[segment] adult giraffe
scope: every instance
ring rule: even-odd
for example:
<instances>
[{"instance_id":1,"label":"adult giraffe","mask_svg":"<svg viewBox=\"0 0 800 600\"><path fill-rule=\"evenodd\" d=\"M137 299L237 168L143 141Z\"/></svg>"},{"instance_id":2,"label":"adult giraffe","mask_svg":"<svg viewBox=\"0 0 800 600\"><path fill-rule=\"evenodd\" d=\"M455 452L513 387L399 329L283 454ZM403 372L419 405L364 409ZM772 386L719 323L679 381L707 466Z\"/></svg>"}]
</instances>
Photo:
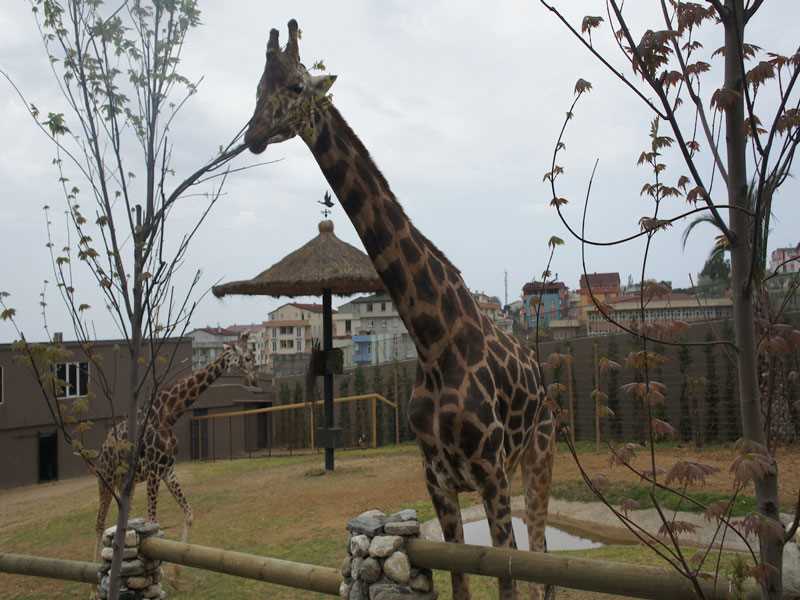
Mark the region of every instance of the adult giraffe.
<instances>
[{"instance_id":1,"label":"adult giraffe","mask_svg":"<svg viewBox=\"0 0 800 600\"><path fill-rule=\"evenodd\" d=\"M553 461L555 421L545 403L539 368L531 351L495 327L491 320L479 311L457 268L410 222L368 152L326 95L336 76L324 75L311 76L300 62L297 21L288 22L289 39L284 51L279 47L279 32L272 28L268 39L265 68L258 87L256 107L244 140L253 153L262 153L267 146L299 135L308 146L357 231L417 347L419 363L408 416L423 454L427 486L447 542L463 542L463 530L457 493L478 490L483 500L494 546L516 547L511 520L509 480L517 465L521 463L526 491L527 526L531 550L545 550L544 534ZM469 599L468 583L464 574L452 573L453 596L458 600ZM514 582L500 579L500 598L509 600L515 597ZM546 593L542 586L532 587L532 598L542 598Z\"/></svg>"},{"instance_id":2,"label":"adult giraffe","mask_svg":"<svg viewBox=\"0 0 800 600\"><path fill-rule=\"evenodd\" d=\"M183 493L174 470L178 448L177 441L173 428L179 418L213 382L229 369L240 368L248 385L256 386L256 379L253 353L248 347L248 334L241 335L237 343L233 345L224 345L222 354L208 365L191 373L167 388L160 390L146 418L140 415L140 427L144 427L135 483L147 483L147 504L148 520L154 523L157 519L157 503L159 486L162 480L185 515L181 540L186 543L193 518L192 509ZM95 559L97 559L102 535L112 496L108 484L112 484L116 490L121 489L124 472L118 468L126 457L120 450L120 441L127 442L127 421L121 421L109 431L95 465L100 498L96 523Z\"/></svg>"}]
</instances>

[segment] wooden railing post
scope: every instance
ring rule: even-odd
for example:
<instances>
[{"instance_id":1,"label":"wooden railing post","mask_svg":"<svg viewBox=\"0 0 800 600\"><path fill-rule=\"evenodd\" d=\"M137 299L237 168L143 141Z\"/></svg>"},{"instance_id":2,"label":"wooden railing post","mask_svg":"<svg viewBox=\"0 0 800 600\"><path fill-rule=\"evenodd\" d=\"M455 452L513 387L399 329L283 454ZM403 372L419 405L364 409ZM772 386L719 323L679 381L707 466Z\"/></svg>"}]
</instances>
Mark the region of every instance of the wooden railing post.
<instances>
[{"instance_id":1,"label":"wooden railing post","mask_svg":"<svg viewBox=\"0 0 800 600\"><path fill-rule=\"evenodd\" d=\"M377 399L375 395L372 395L371 402L372 436L372 447L377 449Z\"/></svg>"}]
</instances>

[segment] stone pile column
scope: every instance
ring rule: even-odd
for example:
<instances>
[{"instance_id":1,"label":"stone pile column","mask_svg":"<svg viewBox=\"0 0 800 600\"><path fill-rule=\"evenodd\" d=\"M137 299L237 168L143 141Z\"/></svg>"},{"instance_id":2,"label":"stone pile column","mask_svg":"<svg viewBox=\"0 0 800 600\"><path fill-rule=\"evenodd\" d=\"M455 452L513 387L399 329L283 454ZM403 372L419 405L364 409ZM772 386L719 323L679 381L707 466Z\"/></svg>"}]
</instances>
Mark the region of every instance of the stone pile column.
<instances>
[{"instance_id":1,"label":"stone pile column","mask_svg":"<svg viewBox=\"0 0 800 600\"><path fill-rule=\"evenodd\" d=\"M346 527L349 533L347 543L347 555L341 567L341 573L344 579L340 587L340 597L346 600L434 600L438 597L434 589L431 570L412 568L405 550L406 540L419 537L420 527L415 510L408 509L389 515L377 510L368 511L349 521Z\"/></svg>"},{"instance_id":2,"label":"stone pile column","mask_svg":"<svg viewBox=\"0 0 800 600\"><path fill-rule=\"evenodd\" d=\"M121 585L120 600L165 599L166 594L160 583L163 574L160 561L149 559L139 553L140 543L146 538L155 536L160 537L164 536L157 523L147 523L142 517L129 520L125 536L125 545L121 569ZM101 581L98 587L98 598L104 600L108 597L109 583L109 575L113 553L112 543L116 530L115 526L106 529L103 535L101 555L102 563L99 573Z\"/></svg>"}]
</instances>

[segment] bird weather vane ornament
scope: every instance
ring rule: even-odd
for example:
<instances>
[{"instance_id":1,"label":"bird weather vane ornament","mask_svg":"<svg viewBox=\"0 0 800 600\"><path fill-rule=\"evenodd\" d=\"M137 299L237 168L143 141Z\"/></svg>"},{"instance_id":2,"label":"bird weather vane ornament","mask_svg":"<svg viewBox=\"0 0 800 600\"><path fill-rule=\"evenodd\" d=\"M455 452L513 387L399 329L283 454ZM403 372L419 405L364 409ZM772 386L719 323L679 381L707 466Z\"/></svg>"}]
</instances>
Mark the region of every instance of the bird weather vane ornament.
<instances>
[{"instance_id":1,"label":"bird weather vane ornament","mask_svg":"<svg viewBox=\"0 0 800 600\"><path fill-rule=\"evenodd\" d=\"M330 192L326 191L324 195L324 201L316 201L325 207L321 212L325 219L327 219L331 212L331 208L335 205L332 201Z\"/></svg>"}]
</instances>

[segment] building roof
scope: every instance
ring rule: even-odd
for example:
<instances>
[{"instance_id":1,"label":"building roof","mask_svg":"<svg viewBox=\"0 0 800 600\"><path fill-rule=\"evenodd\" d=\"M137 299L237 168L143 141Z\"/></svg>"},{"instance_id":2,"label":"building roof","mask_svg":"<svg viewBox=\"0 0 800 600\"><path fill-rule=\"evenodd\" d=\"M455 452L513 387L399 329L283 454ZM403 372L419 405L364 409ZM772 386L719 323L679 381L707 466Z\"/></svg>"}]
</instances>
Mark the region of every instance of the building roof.
<instances>
[{"instance_id":1,"label":"building roof","mask_svg":"<svg viewBox=\"0 0 800 600\"><path fill-rule=\"evenodd\" d=\"M697 298L687 294L675 294L665 298L652 300L645 305L645 310L649 310L665 308L696 308L700 309L709 308L732 306L732 299L724 297L701 299L699 302ZM636 299L627 299L620 301L611 301L607 303L617 311L640 310L640 303L638 295ZM588 310L590 312L598 310L593 304Z\"/></svg>"},{"instance_id":2,"label":"building roof","mask_svg":"<svg viewBox=\"0 0 800 600\"><path fill-rule=\"evenodd\" d=\"M523 289L523 295L527 296L550 293L559 293L563 290L567 290L567 286L561 281L543 282L534 281L524 284Z\"/></svg>"},{"instance_id":3,"label":"building roof","mask_svg":"<svg viewBox=\"0 0 800 600\"><path fill-rule=\"evenodd\" d=\"M191 336L194 332L203 332L207 333L211 335L220 336L229 336L233 337L238 336L241 331L237 331L229 328L223 327L208 327L197 328L186 334L187 336Z\"/></svg>"},{"instance_id":4,"label":"building roof","mask_svg":"<svg viewBox=\"0 0 800 600\"><path fill-rule=\"evenodd\" d=\"M76 340L64 340L61 342L54 342L47 340L36 342L28 340L28 344L56 344L62 346L67 349L74 349L81 350L84 343ZM107 339L91 340L91 347L110 346L127 346L130 340L111 338L113 339ZM165 339L165 343L178 344L184 343L191 344L194 340L190 337L191 331L180 337L169 337ZM15 350L15 345L17 341L6 343L0 343L0 351Z\"/></svg>"},{"instance_id":5,"label":"building roof","mask_svg":"<svg viewBox=\"0 0 800 600\"><path fill-rule=\"evenodd\" d=\"M212 287L213 294L218 298L229 294L283 296L320 296L326 288L333 294L346 296L361 292L376 292L384 289L383 283L378 276L370 259L365 253L335 236L333 223L327 220L319 223L319 235L252 279L236 281Z\"/></svg>"},{"instance_id":6,"label":"building roof","mask_svg":"<svg viewBox=\"0 0 800 600\"><path fill-rule=\"evenodd\" d=\"M477 304L480 309L485 310L501 310L501 306L499 302L482 302L478 301Z\"/></svg>"},{"instance_id":7,"label":"building roof","mask_svg":"<svg viewBox=\"0 0 800 600\"><path fill-rule=\"evenodd\" d=\"M797 246L791 247L781 247L775 248L771 253L771 257L779 253L790 254L800 253L800 243L798 243Z\"/></svg>"},{"instance_id":8,"label":"building roof","mask_svg":"<svg viewBox=\"0 0 800 600\"><path fill-rule=\"evenodd\" d=\"M289 303L289 305L296 307L300 309L305 310L310 312L321 313L323 312L323 304L307 303Z\"/></svg>"},{"instance_id":9,"label":"building roof","mask_svg":"<svg viewBox=\"0 0 800 600\"><path fill-rule=\"evenodd\" d=\"M594 273L581 275L579 286L582 290L591 287L620 287L620 276L618 272L609 272L607 273Z\"/></svg>"},{"instance_id":10,"label":"building roof","mask_svg":"<svg viewBox=\"0 0 800 600\"><path fill-rule=\"evenodd\" d=\"M374 294L353 299L351 302L354 304L381 302L386 301L391 301L391 297L385 292L380 292Z\"/></svg>"},{"instance_id":11,"label":"building roof","mask_svg":"<svg viewBox=\"0 0 800 600\"><path fill-rule=\"evenodd\" d=\"M231 325L226 327L227 331L232 332L235 334L248 333L260 330L264 327L263 322L258 324L237 324Z\"/></svg>"}]
</instances>

